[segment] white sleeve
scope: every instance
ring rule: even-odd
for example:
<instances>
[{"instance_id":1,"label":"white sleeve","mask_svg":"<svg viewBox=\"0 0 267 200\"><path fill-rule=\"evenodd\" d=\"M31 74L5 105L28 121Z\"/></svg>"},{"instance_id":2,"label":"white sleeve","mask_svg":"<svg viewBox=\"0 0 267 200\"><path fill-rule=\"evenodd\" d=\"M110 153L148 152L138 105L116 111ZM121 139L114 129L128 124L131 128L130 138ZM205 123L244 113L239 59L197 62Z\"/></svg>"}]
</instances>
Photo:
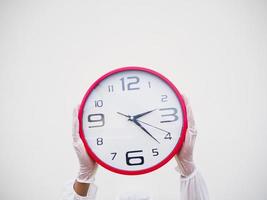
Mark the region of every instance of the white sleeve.
<instances>
[{"instance_id":1,"label":"white sleeve","mask_svg":"<svg viewBox=\"0 0 267 200\"><path fill-rule=\"evenodd\" d=\"M181 177L181 182L180 186L181 192L181 200L209 200L209 197L207 187L203 177L197 169L195 169L193 173L187 177Z\"/></svg>"},{"instance_id":2,"label":"white sleeve","mask_svg":"<svg viewBox=\"0 0 267 200\"><path fill-rule=\"evenodd\" d=\"M67 182L64 187L62 196L62 200L94 200L96 199L97 187L95 184L91 183L90 184L87 196L81 196L76 193L73 188L74 180Z\"/></svg>"}]
</instances>

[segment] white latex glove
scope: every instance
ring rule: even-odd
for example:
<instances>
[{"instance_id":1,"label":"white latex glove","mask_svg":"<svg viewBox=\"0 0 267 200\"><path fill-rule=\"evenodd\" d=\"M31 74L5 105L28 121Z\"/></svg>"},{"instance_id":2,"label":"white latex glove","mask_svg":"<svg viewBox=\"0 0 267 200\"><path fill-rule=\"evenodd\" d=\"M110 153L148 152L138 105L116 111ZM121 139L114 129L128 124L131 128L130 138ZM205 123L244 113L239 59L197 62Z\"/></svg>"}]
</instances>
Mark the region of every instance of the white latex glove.
<instances>
[{"instance_id":1,"label":"white latex glove","mask_svg":"<svg viewBox=\"0 0 267 200\"><path fill-rule=\"evenodd\" d=\"M193 159L193 150L197 134L197 130L195 128L195 122L193 116L192 110L188 100L184 95L183 97L185 102L187 113L188 124L188 128L186 133L186 137L182 147L180 151L175 157L176 160L178 165L176 168L176 170L180 172L181 175L186 177L193 173L195 169L195 165Z\"/></svg>"},{"instance_id":2,"label":"white latex glove","mask_svg":"<svg viewBox=\"0 0 267 200\"><path fill-rule=\"evenodd\" d=\"M98 165L87 153L85 149L84 145L79 135L79 123L78 116L79 106L78 106L74 109L73 114L73 131L72 129L73 135L72 133L73 139L73 146L76 152L79 162L80 167L79 170L78 176L76 180L81 183L93 183L94 181L94 176L96 172Z\"/></svg>"}]
</instances>

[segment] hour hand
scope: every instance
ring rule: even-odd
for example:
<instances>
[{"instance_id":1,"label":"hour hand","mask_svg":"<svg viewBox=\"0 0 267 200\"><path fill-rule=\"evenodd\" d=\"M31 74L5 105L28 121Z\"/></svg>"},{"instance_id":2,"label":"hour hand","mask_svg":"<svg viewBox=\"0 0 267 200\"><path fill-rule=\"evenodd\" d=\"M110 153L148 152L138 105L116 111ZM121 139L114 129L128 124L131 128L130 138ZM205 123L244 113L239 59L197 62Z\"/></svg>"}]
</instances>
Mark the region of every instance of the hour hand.
<instances>
[{"instance_id":1,"label":"hour hand","mask_svg":"<svg viewBox=\"0 0 267 200\"><path fill-rule=\"evenodd\" d=\"M154 110L152 110L142 113L138 114L133 116L133 119L136 120L141 117L150 113L156 110L155 108Z\"/></svg>"}]
</instances>

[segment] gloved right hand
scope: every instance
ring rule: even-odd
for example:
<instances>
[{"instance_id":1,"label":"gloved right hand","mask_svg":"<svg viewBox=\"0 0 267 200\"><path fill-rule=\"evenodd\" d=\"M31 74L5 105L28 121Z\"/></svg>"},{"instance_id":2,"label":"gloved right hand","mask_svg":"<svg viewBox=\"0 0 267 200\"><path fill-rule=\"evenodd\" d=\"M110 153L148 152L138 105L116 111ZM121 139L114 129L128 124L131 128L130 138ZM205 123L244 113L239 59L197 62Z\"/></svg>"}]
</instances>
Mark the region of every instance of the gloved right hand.
<instances>
[{"instance_id":1,"label":"gloved right hand","mask_svg":"<svg viewBox=\"0 0 267 200\"><path fill-rule=\"evenodd\" d=\"M98 165L88 154L85 149L84 145L79 135L79 123L78 116L79 106L78 106L74 109L73 114L73 127L72 131L73 141L73 146L77 155L79 162L79 171L78 176L76 180L81 183L92 183L94 182L94 178Z\"/></svg>"}]
</instances>

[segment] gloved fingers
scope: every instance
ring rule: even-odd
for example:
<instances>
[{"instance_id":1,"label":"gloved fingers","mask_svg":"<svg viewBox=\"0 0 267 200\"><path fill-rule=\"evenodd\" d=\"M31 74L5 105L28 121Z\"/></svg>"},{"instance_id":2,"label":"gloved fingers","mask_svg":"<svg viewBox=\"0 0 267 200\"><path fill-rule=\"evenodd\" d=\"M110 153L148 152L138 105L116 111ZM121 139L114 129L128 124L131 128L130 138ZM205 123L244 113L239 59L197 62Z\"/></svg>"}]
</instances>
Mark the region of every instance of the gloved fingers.
<instances>
[{"instance_id":1,"label":"gloved fingers","mask_svg":"<svg viewBox=\"0 0 267 200\"><path fill-rule=\"evenodd\" d=\"M193 128L188 128L188 132L189 131L191 135L197 135L198 133L195 127Z\"/></svg>"},{"instance_id":2,"label":"gloved fingers","mask_svg":"<svg viewBox=\"0 0 267 200\"><path fill-rule=\"evenodd\" d=\"M186 133L185 141L184 142L183 147L184 145L183 149L187 151L192 153L193 151L194 146L197 134L197 131L195 127L195 121L193 115L192 109L188 98L184 95L183 94L183 98L185 102L187 112L188 126Z\"/></svg>"},{"instance_id":3,"label":"gloved fingers","mask_svg":"<svg viewBox=\"0 0 267 200\"><path fill-rule=\"evenodd\" d=\"M74 143L79 141L80 140L79 131L79 122L78 117L79 105L78 105L74 108L73 113L72 129L72 133L73 141Z\"/></svg>"},{"instance_id":4,"label":"gloved fingers","mask_svg":"<svg viewBox=\"0 0 267 200\"><path fill-rule=\"evenodd\" d=\"M193 150L197 134L197 130L195 129L188 128L186 134L185 140L183 145L186 146L183 148L187 149L187 151L193 152Z\"/></svg>"},{"instance_id":5,"label":"gloved fingers","mask_svg":"<svg viewBox=\"0 0 267 200\"><path fill-rule=\"evenodd\" d=\"M195 128L195 122L192 110L188 97L187 98L184 94L182 95L185 103L187 113L188 127L188 132L189 130L191 134L196 135L197 133L196 129Z\"/></svg>"},{"instance_id":6,"label":"gloved fingers","mask_svg":"<svg viewBox=\"0 0 267 200\"><path fill-rule=\"evenodd\" d=\"M186 146L187 146L191 149L193 150L196 138L197 135L195 134L193 134L189 131L188 130L185 141Z\"/></svg>"},{"instance_id":7,"label":"gloved fingers","mask_svg":"<svg viewBox=\"0 0 267 200\"><path fill-rule=\"evenodd\" d=\"M192 110L188 99L184 94L183 97L185 103L187 115L188 123L188 127L186 133L185 140L182 147L180 151L175 157L176 160L178 165L176 169L180 172L181 175L186 176L190 174L191 174L195 167L193 160L193 151L196 138L197 134L197 131L195 127L195 123Z\"/></svg>"}]
</instances>

